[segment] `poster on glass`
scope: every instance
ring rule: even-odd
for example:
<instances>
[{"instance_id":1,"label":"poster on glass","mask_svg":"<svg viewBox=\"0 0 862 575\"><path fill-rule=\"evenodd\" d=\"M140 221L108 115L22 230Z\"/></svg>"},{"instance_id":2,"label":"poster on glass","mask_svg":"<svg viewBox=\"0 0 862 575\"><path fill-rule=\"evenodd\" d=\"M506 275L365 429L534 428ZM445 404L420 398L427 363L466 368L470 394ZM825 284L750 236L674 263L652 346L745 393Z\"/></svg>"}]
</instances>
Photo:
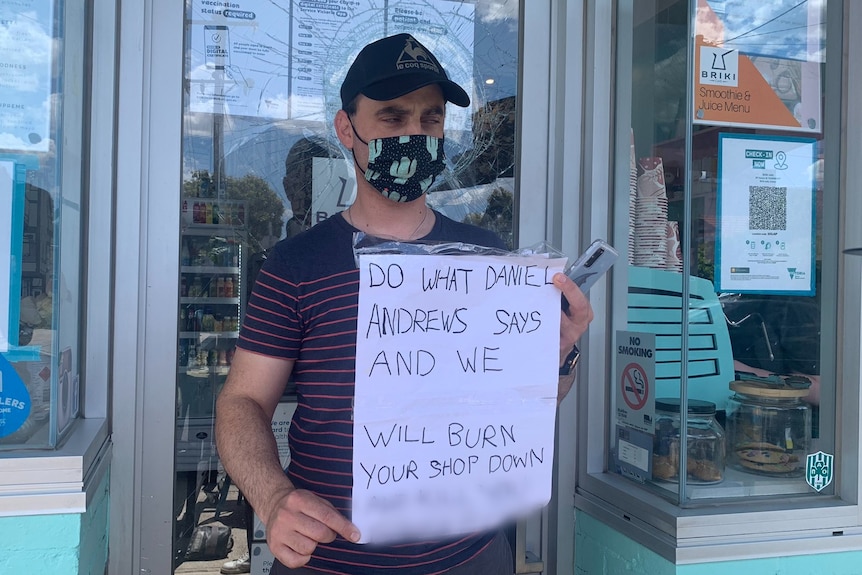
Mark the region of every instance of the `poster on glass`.
<instances>
[{"instance_id":1,"label":"poster on glass","mask_svg":"<svg viewBox=\"0 0 862 575\"><path fill-rule=\"evenodd\" d=\"M814 295L815 285L814 195L816 167L815 139L774 137L740 134L719 134L718 232L715 272L717 290L721 292Z\"/></svg>"},{"instance_id":2,"label":"poster on glass","mask_svg":"<svg viewBox=\"0 0 862 575\"><path fill-rule=\"evenodd\" d=\"M46 152L50 149L50 125L52 66L54 44L51 34L54 18L51 2L38 2L34 0L0 0L0 51L2 58L0 65L0 148L7 151Z\"/></svg>"},{"instance_id":3,"label":"poster on glass","mask_svg":"<svg viewBox=\"0 0 862 575\"><path fill-rule=\"evenodd\" d=\"M821 87L821 66L824 61L825 47L823 30L825 1L774 0L753 11L750 3L743 0L697 0L695 31L693 110L695 124L760 128L771 128L819 134L822 130Z\"/></svg>"}]
</instances>

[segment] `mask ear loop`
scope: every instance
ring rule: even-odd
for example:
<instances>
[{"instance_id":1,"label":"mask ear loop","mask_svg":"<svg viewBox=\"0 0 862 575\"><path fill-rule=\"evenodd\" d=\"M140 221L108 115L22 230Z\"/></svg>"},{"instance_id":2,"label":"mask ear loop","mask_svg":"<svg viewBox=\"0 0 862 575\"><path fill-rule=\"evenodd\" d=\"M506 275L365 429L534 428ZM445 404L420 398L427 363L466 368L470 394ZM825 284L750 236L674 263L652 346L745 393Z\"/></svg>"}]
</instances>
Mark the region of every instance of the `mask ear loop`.
<instances>
[{"instance_id":1,"label":"mask ear loop","mask_svg":"<svg viewBox=\"0 0 862 575\"><path fill-rule=\"evenodd\" d=\"M369 143L360 137L353 124L351 120L348 115L348 120L351 126L353 132L357 139L368 147ZM358 169L362 172L364 177L368 168L364 169L359 165L355 155L355 150L351 149L352 156L355 164Z\"/></svg>"}]
</instances>

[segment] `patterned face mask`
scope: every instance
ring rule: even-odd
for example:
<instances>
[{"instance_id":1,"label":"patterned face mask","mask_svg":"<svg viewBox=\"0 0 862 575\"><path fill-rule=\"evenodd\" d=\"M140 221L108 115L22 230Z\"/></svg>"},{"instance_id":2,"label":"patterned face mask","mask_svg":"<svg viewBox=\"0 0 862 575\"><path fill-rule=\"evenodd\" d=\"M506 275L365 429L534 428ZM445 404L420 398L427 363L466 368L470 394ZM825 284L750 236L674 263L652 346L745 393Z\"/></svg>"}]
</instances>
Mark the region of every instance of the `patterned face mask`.
<instances>
[{"instance_id":1,"label":"patterned face mask","mask_svg":"<svg viewBox=\"0 0 862 575\"><path fill-rule=\"evenodd\" d=\"M354 135L369 147L368 167L363 172L365 179L387 199L397 202L408 202L418 199L430 188L436 177L445 169L443 145L444 139L426 135L414 135L379 138L367 142L360 137L353 127Z\"/></svg>"}]
</instances>

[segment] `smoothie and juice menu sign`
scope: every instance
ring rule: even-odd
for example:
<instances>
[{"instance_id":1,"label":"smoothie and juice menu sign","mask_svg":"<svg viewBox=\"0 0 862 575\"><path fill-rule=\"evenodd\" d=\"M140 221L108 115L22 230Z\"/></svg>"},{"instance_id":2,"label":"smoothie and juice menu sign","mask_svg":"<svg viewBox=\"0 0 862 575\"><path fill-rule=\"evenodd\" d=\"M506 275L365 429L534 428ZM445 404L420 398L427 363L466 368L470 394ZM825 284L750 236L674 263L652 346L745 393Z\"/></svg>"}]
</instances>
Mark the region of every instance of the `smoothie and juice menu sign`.
<instances>
[{"instance_id":1,"label":"smoothie and juice menu sign","mask_svg":"<svg viewBox=\"0 0 862 575\"><path fill-rule=\"evenodd\" d=\"M389 0L297 0L281 3L257 0L192 0L190 18L190 111L278 119L323 121L340 108L339 87L350 63L364 45L381 37L401 32L412 33L443 61L451 78L470 92L472 87L474 5L448 0L393 1ZM470 117L465 113L461 120L455 119L452 127L463 127Z\"/></svg>"},{"instance_id":2,"label":"smoothie and juice menu sign","mask_svg":"<svg viewBox=\"0 0 862 575\"><path fill-rule=\"evenodd\" d=\"M821 66L824 60L823 12L825 1L775 0L751 10L754 3L743 0L697 0L694 61L694 124L766 128L812 133L822 132Z\"/></svg>"}]
</instances>

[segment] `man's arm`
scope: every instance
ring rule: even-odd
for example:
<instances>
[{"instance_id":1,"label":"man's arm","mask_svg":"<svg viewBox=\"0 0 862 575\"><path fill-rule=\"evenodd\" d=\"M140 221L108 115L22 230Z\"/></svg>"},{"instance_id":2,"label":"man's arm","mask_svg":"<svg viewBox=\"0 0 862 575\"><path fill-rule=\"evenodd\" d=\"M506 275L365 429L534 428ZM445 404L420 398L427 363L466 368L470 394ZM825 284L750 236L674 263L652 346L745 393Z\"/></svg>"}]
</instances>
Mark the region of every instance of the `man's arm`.
<instances>
[{"instance_id":1,"label":"man's arm","mask_svg":"<svg viewBox=\"0 0 862 575\"><path fill-rule=\"evenodd\" d=\"M296 489L282 470L271 425L272 417L295 362L252 353L237 348L228 378L218 398L216 408L216 443L220 458L228 474L267 526L268 543L273 554L288 567L298 567L306 563L319 542L331 542L337 534L354 541L359 539L358 530L327 501L308 491Z\"/></svg>"},{"instance_id":2,"label":"man's arm","mask_svg":"<svg viewBox=\"0 0 862 575\"><path fill-rule=\"evenodd\" d=\"M564 274L558 272L553 279L554 285L558 287L569 302L568 309L561 312L560 333L560 365L562 363L580 337L587 329L594 316L592 309L589 302L576 284ZM570 375L560 376L558 384L558 404L563 400L570 390L574 382L575 372L573 371Z\"/></svg>"}]
</instances>

